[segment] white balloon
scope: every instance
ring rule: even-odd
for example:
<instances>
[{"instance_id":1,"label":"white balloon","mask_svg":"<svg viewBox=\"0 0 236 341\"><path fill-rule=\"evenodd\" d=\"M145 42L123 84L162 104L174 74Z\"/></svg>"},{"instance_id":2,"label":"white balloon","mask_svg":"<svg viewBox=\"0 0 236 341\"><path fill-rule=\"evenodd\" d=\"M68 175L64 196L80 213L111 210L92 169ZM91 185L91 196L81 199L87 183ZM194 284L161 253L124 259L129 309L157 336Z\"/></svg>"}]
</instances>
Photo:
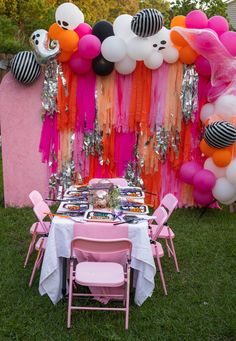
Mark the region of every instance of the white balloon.
<instances>
[{"instance_id":1,"label":"white balloon","mask_svg":"<svg viewBox=\"0 0 236 341\"><path fill-rule=\"evenodd\" d=\"M223 95L218 98L215 103L215 114L217 114L222 116L225 118L231 117L232 116L236 116L236 96L232 95Z\"/></svg>"},{"instance_id":2,"label":"white balloon","mask_svg":"<svg viewBox=\"0 0 236 341\"><path fill-rule=\"evenodd\" d=\"M132 31L131 28L131 22L133 18L131 15L126 14L122 14L116 18L113 24L113 28L115 36L116 36L122 39L122 40L127 41L136 36Z\"/></svg>"},{"instance_id":3,"label":"white balloon","mask_svg":"<svg viewBox=\"0 0 236 341\"><path fill-rule=\"evenodd\" d=\"M225 177L226 173L226 167L220 167L216 166L212 158L212 157L208 158L207 158L204 164L204 169L211 171L216 177L217 178Z\"/></svg>"},{"instance_id":4,"label":"white balloon","mask_svg":"<svg viewBox=\"0 0 236 341\"><path fill-rule=\"evenodd\" d=\"M229 205L235 202L236 200L236 196L233 196L230 200L226 201L222 202L224 201L220 201L224 204L227 205Z\"/></svg>"},{"instance_id":5,"label":"white balloon","mask_svg":"<svg viewBox=\"0 0 236 341\"><path fill-rule=\"evenodd\" d=\"M215 109L213 104L209 103L208 103L204 105L203 104L200 115L201 120L203 123L214 114L214 109Z\"/></svg>"},{"instance_id":6,"label":"white balloon","mask_svg":"<svg viewBox=\"0 0 236 341\"><path fill-rule=\"evenodd\" d=\"M115 36L110 36L104 40L101 46L101 51L104 58L111 62L117 62L121 60L125 57L127 48L126 47L126 43L121 39Z\"/></svg>"},{"instance_id":7,"label":"white balloon","mask_svg":"<svg viewBox=\"0 0 236 341\"><path fill-rule=\"evenodd\" d=\"M216 183L213 189L212 188L212 193L215 198L221 202L227 202L231 200L236 194L236 189L225 177L221 177L216 180Z\"/></svg>"},{"instance_id":8,"label":"white balloon","mask_svg":"<svg viewBox=\"0 0 236 341\"><path fill-rule=\"evenodd\" d=\"M164 61L171 64L176 62L177 61L179 57L179 52L177 48L176 50L176 48L172 46L168 46L167 48L162 51L162 54L164 58Z\"/></svg>"},{"instance_id":9,"label":"white balloon","mask_svg":"<svg viewBox=\"0 0 236 341\"><path fill-rule=\"evenodd\" d=\"M67 2L62 4L56 9L55 18L58 25L65 29L72 30L73 30L80 24L84 22L84 16L83 14L77 6L71 3Z\"/></svg>"},{"instance_id":10,"label":"white balloon","mask_svg":"<svg viewBox=\"0 0 236 341\"><path fill-rule=\"evenodd\" d=\"M126 57L122 59L122 60L116 63L115 64L115 68L118 73L125 75L132 73L135 69L136 67L136 61L132 59L128 56L124 56Z\"/></svg>"},{"instance_id":11,"label":"white balloon","mask_svg":"<svg viewBox=\"0 0 236 341\"><path fill-rule=\"evenodd\" d=\"M152 48L149 38L145 38L135 37L128 41L128 48L127 53L128 51L128 56L133 59L139 61L143 60L148 57L148 56L151 52Z\"/></svg>"},{"instance_id":12,"label":"white balloon","mask_svg":"<svg viewBox=\"0 0 236 341\"><path fill-rule=\"evenodd\" d=\"M158 68L162 65L163 61L163 57L161 53L156 52L152 52L144 61L145 66L148 68L153 70Z\"/></svg>"},{"instance_id":13,"label":"white balloon","mask_svg":"<svg viewBox=\"0 0 236 341\"><path fill-rule=\"evenodd\" d=\"M236 159L235 159L230 162L230 163L226 168L226 177L229 181L230 182L235 185L236 185Z\"/></svg>"}]
</instances>

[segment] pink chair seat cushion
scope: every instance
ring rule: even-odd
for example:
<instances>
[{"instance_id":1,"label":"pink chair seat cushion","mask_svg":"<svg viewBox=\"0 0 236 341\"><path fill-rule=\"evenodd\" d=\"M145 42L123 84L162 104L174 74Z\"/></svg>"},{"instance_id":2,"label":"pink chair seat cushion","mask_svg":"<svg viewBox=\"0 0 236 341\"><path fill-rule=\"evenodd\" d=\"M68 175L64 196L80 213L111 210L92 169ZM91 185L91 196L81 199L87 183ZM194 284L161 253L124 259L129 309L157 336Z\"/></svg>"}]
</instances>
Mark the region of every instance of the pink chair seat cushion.
<instances>
[{"instance_id":1,"label":"pink chair seat cushion","mask_svg":"<svg viewBox=\"0 0 236 341\"><path fill-rule=\"evenodd\" d=\"M30 229L30 233L33 234L35 230L36 226L37 223L38 225L37 224L36 234L45 234L45 230L43 228L41 224L36 222L36 223L33 224ZM44 224L47 230L47 232L49 232L50 226L51 223L49 222L44 222Z\"/></svg>"},{"instance_id":2,"label":"pink chair seat cushion","mask_svg":"<svg viewBox=\"0 0 236 341\"><path fill-rule=\"evenodd\" d=\"M42 239L43 241L42 248L45 249L46 249L46 247L47 239L49 238L45 237L40 237L35 245L35 249L38 250L39 250L41 243Z\"/></svg>"},{"instance_id":3,"label":"pink chair seat cushion","mask_svg":"<svg viewBox=\"0 0 236 341\"><path fill-rule=\"evenodd\" d=\"M175 235L171 228L167 226L163 226L163 227L158 237L158 238L169 239L171 238L172 240L175 236ZM151 227L153 233L155 233L156 227L157 229L157 225L152 224L148 225ZM170 235L169 233L170 231Z\"/></svg>"},{"instance_id":4,"label":"pink chair seat cushion","mask_svg":"<svg viewBox=\"0 0 236 341\"><path fill-rule=\"evenodd\" d=\"M162 246L161 243L157 242L153 243L155 244L151 244L153 256L156 257L156 246L157 248L157 249L159 257L163 257L164 255L164 251Z\"/></svg>"},{"instance_id":5,"label":"pink chair seat cushion","mask_svg":"<svg viewBox=\"0 0 236 341\"><path fill-rule=\"evenodd\" d=\"M123 268L120 264L111 262L82 262L77 264L75 274L75 280L78 284L86 286L91 286L112 287L118 287L124 285L124 273Z\"/></svg>"}]
</instances>

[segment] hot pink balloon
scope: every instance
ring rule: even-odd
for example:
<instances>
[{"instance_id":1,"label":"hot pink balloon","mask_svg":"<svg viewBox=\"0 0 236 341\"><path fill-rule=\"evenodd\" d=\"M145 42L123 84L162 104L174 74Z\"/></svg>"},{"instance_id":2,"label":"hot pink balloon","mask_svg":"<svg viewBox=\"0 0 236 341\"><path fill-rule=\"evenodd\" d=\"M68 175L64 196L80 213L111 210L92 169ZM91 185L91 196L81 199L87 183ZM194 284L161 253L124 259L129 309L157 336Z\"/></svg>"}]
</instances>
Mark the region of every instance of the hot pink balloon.
<instances>
[{"instance_id":1,"label":"hot pink balloon","mask_svg":"<svg viewBox=\"0 0 236 341\"><path fill-rule=\"evenodd\" d=\"M189 28L203 29L207 27L208 25L208 19L206 15L203 11L199 10L194 10L190 12L189 12L186 17L186 27Z\"/></svg>"},{"instance_id":2,"label":"hot pink balloon","mask_svg":"<svg viewBox=\"0 0 236 341\"><path fill-rule=\"evenodd\" d=\"M189 184L193 184L193 179L194 175L202 169L202 166L198 163L194 161L190 161L183 164L180 169L180 179L184 182Z\"/></svg>"},{"instance_id":3,"label":"hot pink balloon","mask_svg":"<svg viewBox=\"0 0 236 341\"><path fill-rule=\"evenodd\" d=\"M215 31L219 36L223 34L223 33L228 31L229 29L229 24L227 20L222 16L216 16L218 15L211 17L208 21L208 28L209 28Z\"/></svg>"},{"instance_id":4,"label":"hot pink balloon","mask_svg":"<svg viewBox=\"0 0 236 341\"><path fill-rule=\"evenodd\" d=\"M78 50L81 57L89 59L92 59L96 57L100 54L101 48L101 43L99 39L95 36L90 34L88 35L86 35L80 39L79 44Z\"/></svg>"},{"instance_id":5,"label":"hot pink balloon","mask_svg":"<svg viewBox=\"0 0 236 341\"><path fill-rule=\"evenodd\" d=\"M214 174L210 171L205 169L202 169L194 175L193 180L193 184L196 190L202 192L206 192L211 191L213 187L214 187L216 182L216 178Z\"/></svg>"},{"instance_id":6,"label":"hot pink balloon","mask_svg":"<svg viewBox=\"0 0 236 341\"><path fill-rule=\"evenodd\" d=\"M91 70L92 65L92 61L90 59L86 59L82 58L81 57L78 52L77 50L71 57L69 64L73 72L77 74L84 74Z\"/></svg>"},{"instance_id":7,"label":"hot pink balloon","mask_svg":"<svg viewBox=\"0 0 236 341\"><path fill-rule=\"evenodd\" d=\"M230 31L224 33L220 36L220 40L222 43L232 56L236 56L236 32Z\"/></svg>"},{"instance_id":8,"label":"hot pink balloon","mask_svg":"<svg viewBox=\"0 0 236 341\"><path fill-rule=\"evenodd\" d=\"M207 59L201 56L198 56L195 63L197 72L202 75L207 77L211 75L211 69L210 64L207 60Z\"/></svg>"},{"instance_id":9,"label":"hot pink balloon","mask_svg":"<svg viewBox=\"0 0 236 341\"><path fill-rule=\"evenodd\" d=\"M196 188L193 192L193 197L196 203L200 205L205 206L209 204L213 201L214 198L211 191L205 192L204 193L199 191Z\"/></svg>"},{"instance_id":10,"label":"hot pink balloon","mask_svg":"<svg viewBox=\"0 0 236 341\"><path fill-rule=\"evenodd\" d=\"M81 25L80 23L74 31L78 34L78 35L80 38L80 39L84 36L90 34L92 34L92 29L90 25L86 23L81 23Z\"/></svg>"}]
</instances>

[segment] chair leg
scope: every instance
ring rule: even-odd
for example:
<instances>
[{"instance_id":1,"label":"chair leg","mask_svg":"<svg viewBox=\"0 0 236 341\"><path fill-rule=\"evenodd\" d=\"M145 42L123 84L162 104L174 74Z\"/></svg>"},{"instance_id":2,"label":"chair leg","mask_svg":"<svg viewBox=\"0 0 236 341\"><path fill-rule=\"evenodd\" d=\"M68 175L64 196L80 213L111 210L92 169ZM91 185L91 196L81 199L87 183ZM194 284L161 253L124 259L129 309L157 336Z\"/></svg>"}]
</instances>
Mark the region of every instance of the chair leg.
<instances>
[{"instance_id":1,"label":"chair leg","mask_svg":"<svg viewBox=\"0 0 236 341\"><path fill-rule=\"evenodd\" d=\"M73 259L70 264L70 272L69 283L69 287L68 304L68 311L67 324L67 328L70 328L71 326L71 307L72 303L73 289Z\"/></svg>"},{"instance_id":2,"label":"chair leg","mask_svg":"<svg viewBox=\"0 0 236 341\"><path fill-rule=\"evenodd\" d=\"M170 240L171 248L175 264L176 270L178 272L180 272L177 259L175 250L174 245L172 237Z\"/></svg>"},{"instance_id":3,"label":"chair leg","mask_svg":"<svg viewBox=\"0 0 236 341\"><path fill-rule=\"evenodd\" d=\"M127 280L126 297L126 303L125 320L125 327L126 331L128 329L129 317L129 308L130 292L130 270L128 267L127 274Z\"/></svg>"},{"instance_id":4,"label":"chair leg","mask_svg":"<svg viewBox=\"0 0 236 341\"><path fill-rule=\"evenodd\" d=\"M167 250L168 256L170 259L171 256L169 248L168 240L166 239L165 240L166 248Z\"/></svg>"},{"instance_id":5,"label":"chair leg","mask_svg":"<svg viewBox=\"0 0 236 341\"><path fill-rule=\"evenodd\" d=\"M162 268L161 262L159 257L157 254L157 262L160 274L160 276L162 284L163 290L165 295L167 295L167 290L164 277L163 273Z\"/></svg>"},{"instance_id":6,"label":"chair leg","mask_svg":"<svg viewBox=\"0 0 236 341\"><path fill-rule=\"evenodd\" d=\"M33 252L36 239L36 235L34 234L33 233L32 237L28 250L24 264L24 268L26 267L30 256L32 253Z\"/></svg>"},{"instance_id":7,"label":"chair leg","mask_svg":"<svg viewBox=\"0 0 236 341\"><path fill-rule=\"evenodd\" d=\"M42 241L39 248L36 259L34 265L30 279L29 283L29 287L33 286L32 285L33 280L35 275L36 269L39 268L40 263L41 265L42 256L43 258L44 249L42 249L43 241L42 239Z\"/></svg>"}]
</instances>

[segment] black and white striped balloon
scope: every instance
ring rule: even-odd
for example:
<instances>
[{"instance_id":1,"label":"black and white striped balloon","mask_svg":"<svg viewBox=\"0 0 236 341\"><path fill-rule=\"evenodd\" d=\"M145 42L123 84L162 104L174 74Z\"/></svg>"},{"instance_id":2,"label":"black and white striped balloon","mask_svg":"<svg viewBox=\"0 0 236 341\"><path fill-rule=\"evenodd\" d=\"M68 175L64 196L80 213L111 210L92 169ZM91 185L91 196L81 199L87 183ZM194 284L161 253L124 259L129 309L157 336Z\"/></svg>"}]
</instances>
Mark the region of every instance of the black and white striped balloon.
<instances>
[{"instance_id":1,"label":"black and white striped balloon","mask_svg":"<svg viewBox=\"0 0 236 341\"><path fill-rule=\"evenodd\" d=\"M14 56L11 62L11 71L14 77L20 82L24 84L29 84L35 81L39 76L41 71L41 67L36 60L34 53L30 51L21 51Z\"/></svg>"},{"instance_id":2,"label":"black and white striped balloon","mask_svg":"<svg viewBox=\"0 0 236 341\"><path fill-rule=\"evenodd\" d=\"M222 148L230 146L236 141L236 128L230 123L226 121L218 121L208 125L205 130L204 137L205 142L206 142L209 146L217 148Z\"/></svg>"},{"instance_id":3,"label":"black and white striped balloon","mask_svg":"<svg viewBox=\"0 0 236 341\"><path fill-rule=\"evenodd\" d=\"M148 37L156 34L163 26L163 17L161 13L158 10L154 9L144 9L138 13L134 16L131 22L131 29L137 36L142 37Z\"/></svg>"}]
</instances>

